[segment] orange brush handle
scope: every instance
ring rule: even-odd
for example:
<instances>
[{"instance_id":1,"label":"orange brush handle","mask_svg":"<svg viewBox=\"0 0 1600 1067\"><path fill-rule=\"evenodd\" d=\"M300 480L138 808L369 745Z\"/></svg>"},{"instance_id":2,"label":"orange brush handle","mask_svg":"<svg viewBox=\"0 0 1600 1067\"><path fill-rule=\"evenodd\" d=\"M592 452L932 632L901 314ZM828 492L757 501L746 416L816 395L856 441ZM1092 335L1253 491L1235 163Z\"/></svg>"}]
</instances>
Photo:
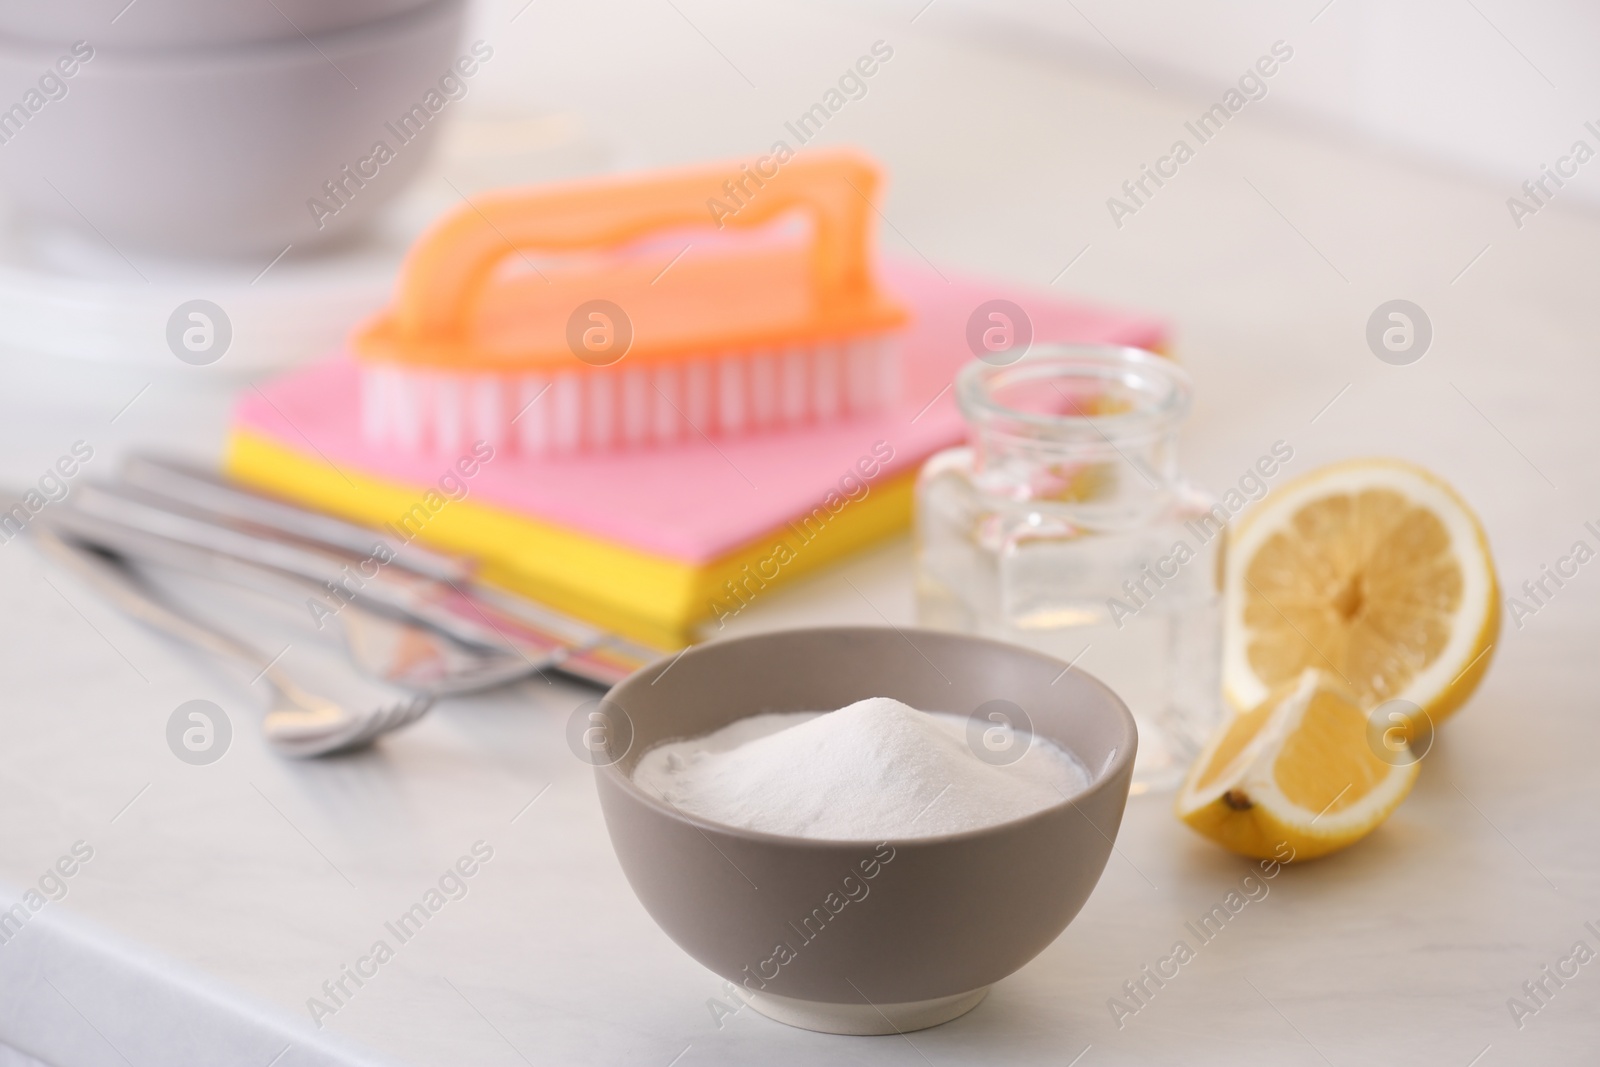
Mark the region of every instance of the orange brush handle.
<instances>
[{"instance_id":1,"label":"orange brush handle","mask_svg":"<svg viewBox=\"0 0 1600 1067\"><path fill-rule=\"evenodd\" d=\"M724 214L720 224L752 228L793 209L807 213L814 224L808 254L815 306L823 310L872 302L875 292L868 256L872 203L880 178L878 169L862 155L844 150L818 151L782 163L770 177L754 169L724 164L623 179L488 193L446 216L416 243L402 267L394 315L397 337L410 342L446 342L466 336L477 304L502 260L521 251L556 253L614 248L662 229L713 222L713 200L730 210L738 205L723 186L732 178L744 203L732 214Z\"/></svg>"}]
</instances>

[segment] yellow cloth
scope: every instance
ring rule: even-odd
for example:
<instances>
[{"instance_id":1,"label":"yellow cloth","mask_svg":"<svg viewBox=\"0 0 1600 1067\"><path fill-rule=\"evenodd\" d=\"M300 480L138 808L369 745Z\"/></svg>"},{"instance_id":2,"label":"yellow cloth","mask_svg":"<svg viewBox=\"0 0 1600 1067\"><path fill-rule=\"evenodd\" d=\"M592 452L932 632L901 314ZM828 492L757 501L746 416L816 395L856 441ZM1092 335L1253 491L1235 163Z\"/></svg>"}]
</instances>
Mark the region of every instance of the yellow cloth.
<instances>
[{"instance_id":1,"label":"yellow cloth","mask_svg":"<svg viewBox=\"0 0 1600 1067\"><path fill-rule=\"evenodd\" d=\"M910 521L915 470L875 484L870 495L847 503L823 524L792 525L772 531L711 562L696 565L595 537L586 533L470 499L455 501L435 514L417 534L417 539L441 550L478 558L481 578L632 639L670 650L693 642L696 623L734 613L769 590L905 528ZM271 438L236 427L230 437L225 464L230 475L260 489L361 524L380 528L395 521L416 503L418 487L369 476L355 470L335 471L323 460L296 451Z\"/></svg>"}]
</instances>

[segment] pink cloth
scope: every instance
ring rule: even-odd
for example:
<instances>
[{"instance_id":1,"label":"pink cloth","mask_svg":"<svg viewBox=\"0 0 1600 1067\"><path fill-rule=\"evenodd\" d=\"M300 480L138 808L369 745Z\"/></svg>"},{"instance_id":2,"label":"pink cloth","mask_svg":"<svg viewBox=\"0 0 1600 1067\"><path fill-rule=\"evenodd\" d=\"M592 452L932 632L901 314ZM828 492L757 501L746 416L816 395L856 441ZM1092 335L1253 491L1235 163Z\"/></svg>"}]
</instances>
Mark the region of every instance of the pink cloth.
<instances>
[{"instance_id":1,"label":"pink cloth","mask_svg":"<svg viewBox=\"0 0 1600 1067\"><path fill-rule=\"evenodd\" d=\"M794 431L587 456L533 459L502 450L471 481L472 500L695 566L719 558L818 506L879 442L887 442L894 454L874 483L921 464L930 454L963 441L966 430L948 387L955 372L973 357L966 341L967 320L980 303L998 298L1016 302L1032 319L1035 341L1105 342L1150 347L1163 343L1166 331L1159 321L1064 301L1053 295L946 274L947 282L925 265L889 262L883 268L885 282L913 308L914 321L902 341L904 399L899 409ZM425 489L447 472L451 462L443 458L374 451L362 443L359 430L357 369L349 358L340 357L293 373L241 398L235 413L235 424L316 460L318 451L346 471Z\"/></svg>"}]
</instances>

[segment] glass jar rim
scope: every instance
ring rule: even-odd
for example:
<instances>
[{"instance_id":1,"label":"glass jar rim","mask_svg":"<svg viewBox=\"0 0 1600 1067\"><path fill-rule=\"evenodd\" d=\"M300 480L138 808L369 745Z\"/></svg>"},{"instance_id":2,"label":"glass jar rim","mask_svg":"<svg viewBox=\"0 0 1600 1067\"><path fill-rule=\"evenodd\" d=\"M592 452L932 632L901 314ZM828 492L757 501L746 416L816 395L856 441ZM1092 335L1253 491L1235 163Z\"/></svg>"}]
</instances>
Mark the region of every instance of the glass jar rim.
<instances>
[{"instance_id":1,"label":"glass jar rim","mask_svg":"<svg viewBox=\"0 0 1600 1067\"><path fill-rule=\"evenodd\" d=\"M1192 403L1192 379L1169 357L1132 346L1061 343L1035 345L1019 358L1003 364L977 359L960 369L955 380L956 400L965 419L975 428L1039 441L1131 440L1172 432L1186 418ZM995 394L1010 385L1047 379L1067 379L1121 384L1126 392L1145 400L1129 410L1101 414L1037 412L1014 407L1001 402Z\"/></svg>"}]
</instances>

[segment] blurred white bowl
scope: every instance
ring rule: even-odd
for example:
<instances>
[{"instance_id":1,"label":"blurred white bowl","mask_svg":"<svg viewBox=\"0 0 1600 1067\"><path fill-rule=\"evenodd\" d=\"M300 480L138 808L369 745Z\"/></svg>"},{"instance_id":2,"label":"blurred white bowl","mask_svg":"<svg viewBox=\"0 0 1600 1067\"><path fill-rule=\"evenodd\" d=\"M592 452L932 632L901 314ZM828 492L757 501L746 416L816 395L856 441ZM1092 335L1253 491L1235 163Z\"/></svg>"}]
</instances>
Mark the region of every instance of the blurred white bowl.
<instances>
[{"instance_id":1,"label":"blurred white bowl","mask_svg":"<svg viewBox=\"0 0 1600 1067\"><path fill-rule=\"evenodd\" d=\"M330 240L360 227L417 172L453 99L468 93L481 60L460 46L465 0L435 0L375 22L313 36L220 47L95 49L67 79L58 63L72 47L0 39L0 182L16 203L41 217L91 231L115 247L191 255L253 256ZM366 166L370 177L352 176L383 141L393 158ZM363 0L366 8L399 6L400 0ZM401 118L419 108L406 132L399 137Z\"/></svg>"},{"instance_id":2,"label":"blurred white bowl","mask_svg":"<svg viewBox=\"0 0 1600 1067\"><path fill-rule=\"evenodd\" d=\"M20 40L52 44L86 40L96 48L147 47L167 48L296 39L360 25L425 6L427 0L178 0L7 0L0 7L0 33Z\"/></svg>"}]
</instances>

